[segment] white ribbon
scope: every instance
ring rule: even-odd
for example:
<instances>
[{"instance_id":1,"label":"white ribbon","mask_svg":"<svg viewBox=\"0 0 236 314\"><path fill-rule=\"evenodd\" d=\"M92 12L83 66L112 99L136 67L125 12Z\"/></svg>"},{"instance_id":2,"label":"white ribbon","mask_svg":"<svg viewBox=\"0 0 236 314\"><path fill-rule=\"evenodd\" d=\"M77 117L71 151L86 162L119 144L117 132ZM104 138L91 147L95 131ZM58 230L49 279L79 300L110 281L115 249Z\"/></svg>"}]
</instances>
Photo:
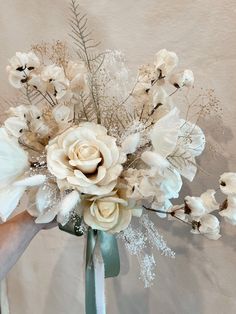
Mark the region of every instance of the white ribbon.
<instances>
[{"instance_id":1,"label":"white ribbon","mask_svg":"<svg viewBox=\"0 0 236 314\"><path fill-rule=\"evenodd\" d=\"M106 314L106 310L105 293L105 271L104 266L103 259L100 252L99 245L96 245L96 246L93 259L95 276L95 296L96 300L97 314Z\"/></svg>"},{"instance_id":2,"label":"white ribbon","mask_svg":"<svg viewBox=\"0 0 236 314\"><path fill-rule=\"evenodd\" d=\"M5 279L1 282L0 287L0 313L3 314L10 314L8 298L7 293L7 288L6 279Z\"/></svg>"}]
</instances>

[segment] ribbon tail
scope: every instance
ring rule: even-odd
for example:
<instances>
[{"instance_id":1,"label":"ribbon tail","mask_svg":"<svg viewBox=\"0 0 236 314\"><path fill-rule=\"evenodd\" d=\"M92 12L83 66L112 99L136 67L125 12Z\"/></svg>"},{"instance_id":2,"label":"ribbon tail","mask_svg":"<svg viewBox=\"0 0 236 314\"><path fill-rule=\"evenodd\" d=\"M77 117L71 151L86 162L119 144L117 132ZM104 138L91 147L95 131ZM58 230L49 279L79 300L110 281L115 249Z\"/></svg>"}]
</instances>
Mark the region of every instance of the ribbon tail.
<instances>
[{"instance_id":1,"label":"ribbon tail","mask_svg":"<svg viewBox=\"0 0 236 314\"><path fill-rule=\"evenodd\" d=\"M106 233L108 232L98 231L98 238L101 252L104 263L105 273L105 278L114 277L118 276L120 272L120 259L118 246L116 237L112 234Z\"/></svg>"},{"instance_id":2,"label":"ribbon tail","mask_svg":"<svg viewBox=\"0 0 236 314\"><path fill-rule=\"evenodd\" d=\"M115 236L106 232L89 229L87 236L86 263L86 314L106 314L105 291L105 278L118 276L120 269L120 260L118 248L117 240Z\"/></svg>"},{"instance_id":3,"label":"ribbon tail","mask_svg":"<svg viewBox=\"0 0 236 314\"><path fill-rule=\"evenodd\" d=\"M97 314L96 307L95 288L95 277L94 268L95 267L91 266L86 269L86 314Z\"/></svg>"},{"instance_id":4,"label":"ribbon tail","mask_svg":"<svg viewBox=\"0 0 236 314\"><path fill-rule=\"evenodd\" d=\"M2 283L1 281L0 284L0 313L4 314L8 314L10 313L9 306L7 291L6 279L3 279Z\"/></svg>"},{"instance_id":5,"label":"ribbon tail","mask_svg":"<svg viewBox=\"0 0 236 314\"><path fill-rule=\"evenodd\" d=\"M96 245L96 247L93 260L94 261L95 281L95 292L96 304L97 314L106 314L106 310L105 293L105 274L104 265L100 250L99 245Z\"/></svg>"},{"instance_id":6,"label":"ribbon tail","mask_svg":"<svg viewBox=\"0 0 236 314\"><path fill-rule=\"evenodd\" d=\"M85 276L86 286L85 302L86 310L86 314L97 314L96 303L96 297L95 292L96 294L95 287L95 272L93 258L94 251L96 243L96 236L95 232L91 229L88 230L87 239L86 260L86 272Z\"/></svg>"}]
</instances>

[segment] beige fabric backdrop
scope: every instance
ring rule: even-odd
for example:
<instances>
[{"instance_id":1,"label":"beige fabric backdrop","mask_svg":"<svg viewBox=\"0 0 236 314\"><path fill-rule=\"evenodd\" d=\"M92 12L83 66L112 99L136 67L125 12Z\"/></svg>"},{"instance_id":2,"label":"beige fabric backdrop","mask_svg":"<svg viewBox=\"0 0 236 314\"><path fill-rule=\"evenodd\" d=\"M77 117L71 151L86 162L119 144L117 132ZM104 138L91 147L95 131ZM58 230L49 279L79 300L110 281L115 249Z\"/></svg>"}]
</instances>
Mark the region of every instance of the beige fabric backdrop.
<instances>
[{"instance_id":1,"label":"beige fabric backdrop","mask_svg":"<svg viewBox=\"0 0 236 314\"><path fill-rule=\"evenodd\" d=\"M236 96L235 92L236 78L236 3L232 0L110 0L81 0L81 8L89 15L90 23L95 30L95 35L102 40L102 48L115 48L124 52L132 69L152 58L155 52L164 47L177 52L181 59L181 66L193 68L196 78L196 87L213 87L224 109L223 123L213 119L203 125L213 143L218 143L222 154L214 160L208 149L200 161L201 165L210 172L211 176L199 174L191 188L186 186L186 191L197 194L209 187L216 187L218 175L224 171L235 171L236 155L235 147L236 141L234 135L236 131ZM107 303L108 313L117 314L141 314L145 313L172 314L234 314L236 310L236 228L223 225L222 239L216 242L199 237L194 237L188 233L188 229L176 222L161 221L154 217L155 222L177 254L176 260L171 260L158 256L158 277L151 289L144 289L143 284L139 279L137 261L129 256L121 245L122 273L119 278L107 280ZM24 255L8 276L8 288L11 314L83 314L84 295L83 270L83 240L62 233L57 230L42 232L36 237ZM31 44L42 40L61 39L67 38L67 8L68 0L0 0L0 75L1 79L0 90L1 96L8 97L14 90L8 85L5 70L7 59L17 51L28 50Z\"/></svg>"}]
</instances>

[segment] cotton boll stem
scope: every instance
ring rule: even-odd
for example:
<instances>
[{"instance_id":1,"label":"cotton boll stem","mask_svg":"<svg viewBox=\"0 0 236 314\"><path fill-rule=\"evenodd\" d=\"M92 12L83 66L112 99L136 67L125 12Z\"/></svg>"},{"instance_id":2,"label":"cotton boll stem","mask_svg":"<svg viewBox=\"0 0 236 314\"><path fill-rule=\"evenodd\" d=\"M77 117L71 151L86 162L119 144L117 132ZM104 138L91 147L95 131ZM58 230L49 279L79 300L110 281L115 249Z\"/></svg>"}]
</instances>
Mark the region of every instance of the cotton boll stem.
<instances>
[{"instance_id":1,"label":"cotton boll stem","mask_svg":"<svg viewBox=\"0 0 236 314\"><path fill-rule=\"evenodd\" d=\"M143 207L143 208L149 211L150 211L163 214L170 215L180 221L184 223L192 226L192 223L186 221L181 219L181 218L178 217L174 214L176 210L177 210L176 208L175 211L169 211L170 212L166 211L160 210L148 208L144 206ZM182 206L178 208L178 209L182 209L184 207Z\"/></svg>"},{"instance_id":2,"label":"cotton boll stem","mask_svg":"<svg viewBox=\"0 0 236 314\"><path fill-rule=\"evenodd\" d=\"M174 91L170 94L169 94L168 98L169 97L173 96L176 92L181 90L181 88L177 87L175 91Z\"/></svg>"}]
</instances>

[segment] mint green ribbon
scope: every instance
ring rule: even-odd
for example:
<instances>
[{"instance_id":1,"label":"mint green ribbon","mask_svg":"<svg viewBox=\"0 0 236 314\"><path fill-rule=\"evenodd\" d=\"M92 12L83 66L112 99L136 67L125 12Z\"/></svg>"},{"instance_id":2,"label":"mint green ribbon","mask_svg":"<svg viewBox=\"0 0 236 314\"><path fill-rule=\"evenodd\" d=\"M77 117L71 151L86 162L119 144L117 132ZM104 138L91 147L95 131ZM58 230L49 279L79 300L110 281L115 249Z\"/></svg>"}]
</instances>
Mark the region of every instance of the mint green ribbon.
<instances>
[{"instance_id":1,"label":"mint green ribbon","mask_svg":"<svg viewBox=\"0 0 236 314\"><path fill-rule=\"evenodd\" d=\"M97 241L100 249L104 264L105 278L118 276L120 269L120 261L118 248L117 241L115 236L106 232L89 229L87 236L86 264L86 275L85 273L86 281L86 301L85 299L86 307L86 314L97 314L96 300L95 285L95 273L93 259L95 248Z\"/></svg>"},{"instance_id":2,"label":"mint green ribbon","mask_svg":"<svg viewBox=\"0 0 236 314\"><path fill-rule=\"evenodd\" d=\"M87 235L86 262L86 268L85 275L86 287L85 298L86 314L97 314L96 297L95 284L95 274L94 263L93 259L96 245L98 244L104 264L105 278L114 277L118 276L120 271L120 260L118 247L117 240L115 236L106 232L95 230L89 228ZM81 229L81 225L82 219L78 215L74 215L67 224L63 226L59 223L59 228L64 231L71 234L78 236L83 236L83 230Z\"/></svg>"}]
</instances>

